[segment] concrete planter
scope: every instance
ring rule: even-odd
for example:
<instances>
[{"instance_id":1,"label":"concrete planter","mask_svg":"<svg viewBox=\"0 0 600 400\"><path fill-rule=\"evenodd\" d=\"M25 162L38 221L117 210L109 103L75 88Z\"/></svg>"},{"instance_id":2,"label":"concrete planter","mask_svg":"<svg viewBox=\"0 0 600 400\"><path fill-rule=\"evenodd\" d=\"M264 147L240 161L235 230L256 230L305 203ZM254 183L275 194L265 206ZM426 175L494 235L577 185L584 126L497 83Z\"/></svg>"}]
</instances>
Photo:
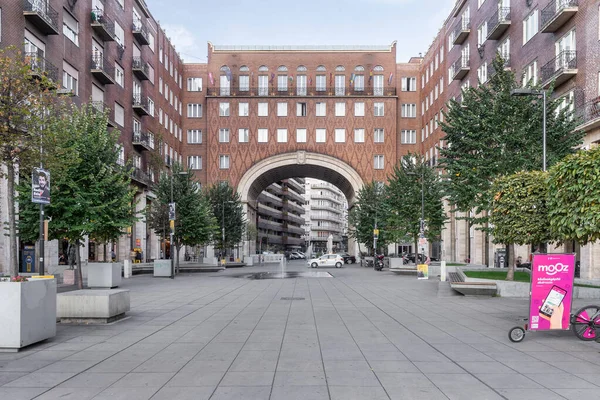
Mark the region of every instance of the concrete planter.
<instances>
[{"instance_id":1,"label":"concrete planter","mask_svg":"<svg viewBox=\"0 0 600 400\"><path fill-rule=\"evenodd\" d=\"M390 257L389 260L389 267L390 269L399 268L404 268L403 259L404 258L398 257Z\"/></svg>"},{"instance_id":2,"label":"concrete planter","mask_svg":"<svg viewBox=\"0 0 600 400\"><path fill-rule=\"evenodd\" d=\"M0 326L0 349L7 351L18 351L20 348L56 336L56 279L36 279L25 282L0 282L0 315L2 315L2 322Z\"/></svg>"},{"instance_id":3,"label":"concrete planter","mask_svg":"<svg viewBox=\"0 0 600 400\"><path fill-rule=\"evenodd\" d=\"M75 270L73 269L67 269L63 271L63 284L72 285L74 285L76 281L75 276Z\"/></svg>"},{"instance_id":4,"label":"concrete planter","mask_svg":"<svg viewBox=\"0 0 600 400\"><path fill-rule=\"evenodd\" d=\"M244 263L248 266L253 266L254 264L254 257L250 255L251 256L244 256Z\"/></svg>"},{"instance_id":5,"label":"concrete planter","mask_svg":"<svg viewBox=\"0 0 600 400\"><path fill-rule=\"evenodd\" d=\"M153 275L155 277L170 277L171 275L171 260L155 260L154 262Z\"/></svg>"},{"instance_id":6,"label":"concrete planter","mask_svg":"<svg viewBox=\"0 0 600 400\"><path fill-rule=\"evenodd\" d=\"M89 263L87 268L88 270L88 287L93 288L103 288L108 289L118 287L121 283L121 270L122 268L120 263Z\"/></svg>"}]
</instances>

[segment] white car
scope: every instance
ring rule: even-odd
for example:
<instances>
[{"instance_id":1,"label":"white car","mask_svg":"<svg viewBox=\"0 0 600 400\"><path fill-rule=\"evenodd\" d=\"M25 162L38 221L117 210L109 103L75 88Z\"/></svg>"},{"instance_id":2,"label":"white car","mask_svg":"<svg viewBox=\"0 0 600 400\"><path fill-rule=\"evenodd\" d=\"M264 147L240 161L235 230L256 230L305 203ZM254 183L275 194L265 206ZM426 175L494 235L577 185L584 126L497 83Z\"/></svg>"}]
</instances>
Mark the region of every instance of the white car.
<instances>
[{"instance_id":1,"label":"white car","mask_svg":"<svg viewBox=\"0 0 600 400\"><path fill-rule=\"evenodd\" d=\"M344 260L342 256L338 254L326 254L318 258L309 260L307 265L312 268L323 267L331 267L335 266L336 268L340 268L344 265Z\"/></svg>"}]
</instances>

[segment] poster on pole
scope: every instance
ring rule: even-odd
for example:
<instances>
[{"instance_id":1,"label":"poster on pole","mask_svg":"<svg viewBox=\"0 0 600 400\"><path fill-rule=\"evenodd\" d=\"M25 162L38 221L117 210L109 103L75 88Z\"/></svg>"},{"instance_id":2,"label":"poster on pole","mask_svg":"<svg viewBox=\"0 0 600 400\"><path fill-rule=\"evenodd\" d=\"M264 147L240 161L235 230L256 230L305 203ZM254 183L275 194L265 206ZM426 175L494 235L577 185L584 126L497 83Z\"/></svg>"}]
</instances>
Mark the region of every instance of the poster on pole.
<instances>
[{"instance_id":1,"label":"poster on pole","mask_svg":"<svg viewBox=\"0 0 600 400\"><path fill-rule=\"evenodd\" d=\"M418 264L417 267L417 278L420 279L428 279L428 264Z\"/></svg>"},{"instance_id":2,"label":"poster on pole","mask_svg":"<svg viewBox=\"0 0 600 400\"><path fill-rule=\"evenodd\" d=\"M32 174L32 203L43 204L50 204L50 172L44 169L40 168L34 168Z\"/></svg>"},{"instance_id":3,"label":"poster on pole","mask_svg":"<svg viewBox=\"0 0 600 400\"><path fill-rule=\"evenodd\" d=\"M531 273L531 293L529 318L530 324L530 330L540 330L565 329L569 328L574 278L575 254L534 254Z\"/></svg>"}]
</instances>

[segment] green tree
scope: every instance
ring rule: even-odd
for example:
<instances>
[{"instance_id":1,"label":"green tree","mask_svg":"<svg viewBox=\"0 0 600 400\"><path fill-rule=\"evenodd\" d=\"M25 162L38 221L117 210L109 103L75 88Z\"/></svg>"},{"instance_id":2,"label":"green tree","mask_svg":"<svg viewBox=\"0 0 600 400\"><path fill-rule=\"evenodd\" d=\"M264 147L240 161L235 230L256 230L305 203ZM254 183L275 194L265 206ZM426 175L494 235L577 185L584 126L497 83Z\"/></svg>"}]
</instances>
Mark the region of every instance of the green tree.
<instances>
[{"instance_id":1,"label":"green tree","mask_svg":"<svg viewBox=\"0 0 600 400\"><path fill-rule=\"evenodd\" d=\"M242 204L241 205L240 196L228 182L223 182L210 186L207 191L207 195L211 204L213 213L218 222L219 232L214 236L214 241L217 247L224 253L226 249L231 247L241 242L243 238L243 233L246 222Z\"/></svg>"},{"instance_id":2,"label":"green tree","mask_svg":"<svg viewBox=\"0 0 600 400\"><path fill-rule=\"evenodd\" d=\"M582 245L600 240L600 147L586 151L580 151L573 155L569 156L549 170L548 187L548 204L550 229L555 237L561 241L576 240Z\"/></svg>"},{"instance_id":3,"label":"green tree","mask_svg":"<svg viewBox=\"0 0 600 400\"><path fill-rule=\"evenodd\" d=\"M541 99L511 96L511 90L522 86L513 72L504 69L502 58L498 55L493 64L495 73L487 83L462 91L462 102L450 100L442 127L446 135L444 139L445 145L440 150L440 166L445 172L445 190L448 200L455 210L466 213L470 224L479 225L478 229L486 229L488 220L487 214L491 207L492 198L490 187L496 177L512 174L519 171L542 169L542 127L543 105ZM561 111L562 98L551 100L551 89L546 94L549 100L547 106L547 163L551 166L573 151L581 142L584 132L576 131L577 121L567 107Z\"/></svg>"},{"instance_id":4,"label":"green tree","mask_svg":"<svg viewBox=\"0 0 600 400\"><path fill-rule=\"evenodd\" d=\"M509 245L537 244L546 243L552 240L552 235L548 227L547 188L547 173L539 171L525 171L501 177L495 180L490 190L493 195L490 217L494 242ZM514 264L509 262L509 269L506 280L514 280Z\"/></svg>"},{"instance_id":5,"label":"green tree","mask_svg":"<svg viewBox=\"0 0 600 400\"><path fill-rule=\"evenodd\" d=\"M415 154L407 154L394 168L394 173L389 179L386 194L386 201L388 210L386 223L391 241L412 240L416 250L420 232L420 222L423 203L424 228L422 233L430 242L439 241L446 218L443 206L443 197L442 186L437 173L425 163L423 157Z\"/></svg>"},{"instance_id":6,"label":"green tree","mask_svg":"<svg viewBox=\"0 0 600 400\"><path fill-rule=\"evenodd\" d=\"M377 248L382 247L391 242L391 235L387 228L387 207L384 201L386 194L386 186L374 181L364 185L356 195L356 201L350 210L349 215L349 236L355 239L359 245L362 243L366 245L371 254L374 250L374 228L377 227L379 231L377 242Z\"/></svg>"},{"instance_id":7,"label":"green tree","mask_svg":"<svg viewBox=\"0 0 600 400\"><path fill-rule=\"evenodd\" d=\"M179 163L173 163L171 173L162 172L154 191L157 197L146 211L151 228L163 239L169 238L170 232L169 210L168 206L172 198L176 205L176 214L172 247L175 251L176 269L179 270L179 253L182 246L189 246L204 245L212 240L217 224L209 204L208 199L190 173L184 171Z\"/></svg>"},{"instance_id":8,"label":"green tree","mask_svg":"<svg viewBox=\"0 0 600 400\"><path fill-rule=\"evenodd\" d=\"M0 168L0 178L7 178L8 227L10 262L9 268L11 276L16 276L18 272L16 207L15 194L16 189L15 185L17 170L28 172L34 164L38 164L42 161L40 151L41 147L47 148L46 142L51 142L52 131L46 130L45 125L54 114L51 109L59 102L56 93L52 90L56 85L42 72L36 80L32 76L32 69L29 61L14 47L0 49L0 164L6 166L6 173Z\"/></svg>"}]
</instances>

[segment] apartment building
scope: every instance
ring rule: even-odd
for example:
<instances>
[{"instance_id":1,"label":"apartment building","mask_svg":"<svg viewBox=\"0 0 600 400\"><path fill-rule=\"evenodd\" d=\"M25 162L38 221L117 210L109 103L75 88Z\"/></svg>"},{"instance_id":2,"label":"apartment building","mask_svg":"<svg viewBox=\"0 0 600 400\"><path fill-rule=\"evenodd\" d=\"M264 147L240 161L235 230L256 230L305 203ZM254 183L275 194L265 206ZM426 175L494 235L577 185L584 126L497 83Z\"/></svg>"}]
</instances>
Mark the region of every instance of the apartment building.
<instances>
[{"instance_id":1,"label":"apartment building","mask_svg":"<svg viewBox=\"0 0 600 400\"><path fill-rule=\"evenodd\" d=\"M109 111L109 128L120 131L121 154L120 163L131 162L134 167L132 182L137 191L137 209L140 213L152 200L151 184L156 181L161 171L167 171L173 160L183 161L181 148L183 139L182 113L183 63L165 34L151 14L143 0L93 0L82 2L59 0L23 0L2 3L0 10L1 26L0 47L16 46L21 49L33 75L44 73L57 84L61 93L70 96L74 104L79 105L90 102L100 111ZM146 259L158 258L162 247L159 239L147 226L143 218L130 228L114 249L119 259L127 258L132 248L141 248ZM46 266L51 273L56 270L60 253L66 251L66 243L49 242L46 246ZM82 260L101 260L105 252L94 243L88 242L82 252ZM7 269L9 257L7 237L0 239L0 263ZM0 191L0 220L7 220L5 189ZM161 154L161 165L152 162L151 153Z\"/></svg>"},{"instance_id":2,"label":"apartment building","mask_svg":"<svg viewBox=\"0 0 600 400\"><path fill-rule=\"evenodd\" d=\"M345 251L347 246L344 240L344 234L346 230L347 221L345 219L347 207L347 203L344 194L336 187L330 183L324 181L312 179L306 179L305 192L305 227L307 246L311 248L311 254L318 253L326 253L329 237L331 236L334 251Z\"/></svg>"}]
</instances>

